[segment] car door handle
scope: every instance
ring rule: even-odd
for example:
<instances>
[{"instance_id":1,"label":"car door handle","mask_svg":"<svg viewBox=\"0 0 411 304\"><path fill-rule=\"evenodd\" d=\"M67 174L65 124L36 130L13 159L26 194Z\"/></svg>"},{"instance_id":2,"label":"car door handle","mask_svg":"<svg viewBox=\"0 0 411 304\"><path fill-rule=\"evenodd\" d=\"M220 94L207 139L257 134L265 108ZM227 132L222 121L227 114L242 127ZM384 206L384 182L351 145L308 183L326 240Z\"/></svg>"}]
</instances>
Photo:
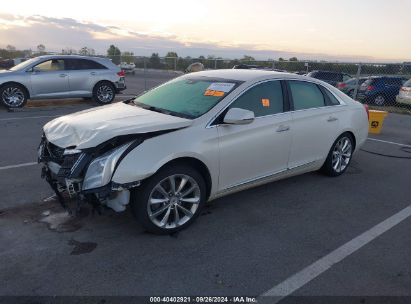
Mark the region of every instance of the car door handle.
<instances>
[{"instance_id":1,"label":"car door handle","mask_svg":"<svg viewBox=\"0 0 411 304\"><path fill-rule=\"evenodd\" d=\"M289 131L290 129L290 127L289 126L281 125L277 128L276 132L282 132Z\"/></svg>"},{"instance_id":2,"label":"car door handle","mask_svg":"<svg viewBox=\"0 0 411 304\"><path fill-rule=\"evenodd\" d=\"M90 72L90 75L96 75L96 72Z\"/></svg>"},{"instance_id":3,"label":"car door handle","mask_svg":"<svg viewBox=\"0 0 411 304\"><path fill-rule=\"evenodd\" d=\"M331 122L339 120L337 119L339 118L330 116L327 120L327 122Z\"/></svg>"},{"instance_id":4,"label":"car door handle","mask_svg":"<svg viewBox=\"0 0 411 304\"><path fill-rule=\"evenodd\" d=\"M59 76L63 78L67 76L67 74L60 74Z\"/></svg>"}]
</instances>

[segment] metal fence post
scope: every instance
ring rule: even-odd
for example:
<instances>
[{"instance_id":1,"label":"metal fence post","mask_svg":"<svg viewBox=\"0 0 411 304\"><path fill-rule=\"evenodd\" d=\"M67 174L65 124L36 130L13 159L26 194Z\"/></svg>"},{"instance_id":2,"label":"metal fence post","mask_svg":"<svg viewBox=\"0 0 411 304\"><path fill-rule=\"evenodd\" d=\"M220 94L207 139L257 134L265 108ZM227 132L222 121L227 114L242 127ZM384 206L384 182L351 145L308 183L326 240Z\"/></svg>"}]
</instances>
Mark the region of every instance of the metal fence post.
<instances>
[{"instance_id":1,"label":"metal fence post","mask_svg":"<svg viewBox=\"0 0 411 304\"><path fill-rule=\"evenodd\" d=\"M363 64L359 63L358 65L356 77L356 83L353 95L353 97L351 98L356 99L357 97L357 95L359 87L359 80L361 73L361 65Z\"/></svg>"},{"instance_id":2,"label":"metal fence post","mask_svg":"<svg viewBox=\"0 0 411 304\"><path fill-rule=\"evenodd\" d=\"M272 64L272 69L275 70L275 61L273 59Z\"/></svg>"},{"instance_id":3,"label":"metal fence post","mask_svg":"<svg viewBox=\"0 0 411 304\"><path fill-rule=\"evenodd\" d=\"M215 59L214 69L217 69L217 59Z\"/></svg>"},{"instance_id":4,"label":"metal fence post","mask_svg":"<svg viewBox=\"0 0 411 304\"><path fill-rule=\"evenodd\" d=\"M177 61L178 57L175 57L174 60L174 71L177 71Z\"/></svg>"},{"instance_id":5,"label":"metal fence post","mask_svg":"<svg viewBox=\"0 0 411 304\"><path fill-rule=\"evenodd\" d=\"M147 68L146 57L144 57L144 91L147 91L147 81L146 72Z\"/></svg>"}]
</instances>

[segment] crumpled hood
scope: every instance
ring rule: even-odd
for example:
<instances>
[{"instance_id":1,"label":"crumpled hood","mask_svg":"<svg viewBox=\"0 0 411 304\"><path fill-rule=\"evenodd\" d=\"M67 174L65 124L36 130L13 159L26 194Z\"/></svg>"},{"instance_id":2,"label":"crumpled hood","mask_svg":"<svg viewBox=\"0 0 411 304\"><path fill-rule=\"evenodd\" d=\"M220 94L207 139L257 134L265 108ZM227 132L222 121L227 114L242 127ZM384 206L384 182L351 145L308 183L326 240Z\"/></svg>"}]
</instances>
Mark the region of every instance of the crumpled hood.
<instances>
[{"instance_id":1,"label":"crumpled hood","mask_svg":"<svg viewBox=\"0 0 411 304\"><path fill-rule=\"evenodd\" d=\"M86 110L57 118L47 123L43 128L47 140L56 145L63 148L74 146L78 149L81 149L93 147L117 136L153 132L180 128L190 126L192 121L187 119L176 117L144 109L136 106L124 104L120 102L112 105L104 106Z\"/></svg>"}]
</instances>

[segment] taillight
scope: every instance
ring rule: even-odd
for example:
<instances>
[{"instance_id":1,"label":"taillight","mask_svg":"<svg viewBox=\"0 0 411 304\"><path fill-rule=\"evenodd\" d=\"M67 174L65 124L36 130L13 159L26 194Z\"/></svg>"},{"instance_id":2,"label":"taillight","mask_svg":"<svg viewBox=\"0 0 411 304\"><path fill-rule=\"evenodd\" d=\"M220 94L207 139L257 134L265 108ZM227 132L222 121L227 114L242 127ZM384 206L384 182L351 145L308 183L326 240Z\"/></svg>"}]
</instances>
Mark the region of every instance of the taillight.
<instances>
[{"instance_id":1,"label":"taillight","mask_svg":"<svg viewBox=\"0 0 411 304\"><path fill-rule=\"evenodd\" d=\"M338 89L342 89L346 87L346 83L342 82L338 82L340 83L337 83L337 87Z\"/></svg>"},{"instance_id":2,"label":"taillight","mask_svg":"<svg viewBox=\"0 0 411 304\"><path fill-rule=\"evenodd\" d=\"M407 91L405 87L401 87L400 90L401 91Z\"/></svg>"},{"instance_id":3,"label":"taillight","mask_svg":"<svg viewBox=\"0 0 411 304\"><path fill-rule=\"evenodd\" d=\"M366 111L368 119L369 121L369 108L367 104L365 104L363 105Z\"/></svg>"},{"instance_id":4,"label":"taillight","mask_svg":"<svg viewBox=\"0 0 411 304\"><path fill-rule=\"evenodd\" d=\"M375 86L370 85L366 87L368 88L365 90L369 91L373 91L375 88Z\"/></svg>"},{"instance_id":5,"label":"taillight","mask_svg":"<svg viewBox=\"0 0 411 304\"><path fill-rule=\"evenodd\" d=\"M122 70L116 74L121 77L125 77L125 72L126 71Z\"/></svg>"}]
</instances>

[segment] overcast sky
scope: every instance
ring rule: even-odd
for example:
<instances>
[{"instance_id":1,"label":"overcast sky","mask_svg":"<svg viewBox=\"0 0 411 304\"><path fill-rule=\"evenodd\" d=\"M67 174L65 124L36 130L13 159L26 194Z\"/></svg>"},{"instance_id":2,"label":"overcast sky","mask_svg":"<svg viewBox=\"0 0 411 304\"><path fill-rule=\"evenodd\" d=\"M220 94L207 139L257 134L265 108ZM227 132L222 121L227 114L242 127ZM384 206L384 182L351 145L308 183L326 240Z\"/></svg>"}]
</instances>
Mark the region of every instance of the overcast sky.
<instances>
[{"instance_id":1,"label":"overcast sky","mask_svg":"<svg viewBox=\"0 0 411 304\"><path fill-rule=\"evenodd\" d=\"M0 7L0 48L10 44L23 48L35 48L37 44L42 43L51 51L58 51L66 47L78 49L84 46L92 47L99 53L104 53L109 44L113 43L119 46L122 51L132 51L138 55L148 55L155 50L164 56L167 51L175 50L181 56L215 55L225 57L240 57L246 53L262 59L296 55L301 58L316 59L411 61L411 0L405 0L252 0L179 0L133 1L129 0L113 1L88 1L72 0L64 2L47 0L31 1L14 0L2 3Z\"/></svg>"}]
</instances>

